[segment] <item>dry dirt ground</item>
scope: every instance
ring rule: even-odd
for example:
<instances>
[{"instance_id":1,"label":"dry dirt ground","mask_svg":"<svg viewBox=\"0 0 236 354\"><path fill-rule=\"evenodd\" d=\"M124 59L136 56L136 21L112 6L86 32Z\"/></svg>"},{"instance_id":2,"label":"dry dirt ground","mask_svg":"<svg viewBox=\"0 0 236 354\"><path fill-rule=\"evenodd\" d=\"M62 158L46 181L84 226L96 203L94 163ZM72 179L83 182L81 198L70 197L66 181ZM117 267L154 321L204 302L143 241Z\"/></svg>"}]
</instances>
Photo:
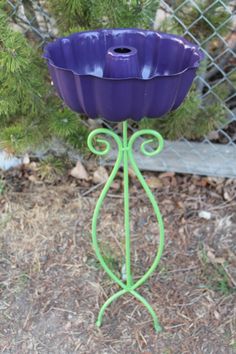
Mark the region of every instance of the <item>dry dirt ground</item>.
<instances>
[{"instance_id":1,"label":"dry dirt ground","mask_svg":"<svg viewBox=\"0 0 236 354\"><path fill-rule=\"evenodd\" d=\"M166 229L166 246L159 267L146 284L138 289L153 306L164 329L163 333L155 334L150 316L140 303L129 295L125 295L106 310L102 328L97 328L94 323L100 307L108 297L118 289L106 275L97 261L91 246L91 216L102 186L91 190L91 185L85 186L79 181L69 178L54 185L7 175L5 189L0 196L0 241L1 245L0 274L1 311L0 316L0 343L1 353L27 354L32 353L129 354L143 353L148 354L225 354L236 353L236 335L235 331L236 317L236 258L236 182L232 180L205 178L167 174L146 174L150 184L156 197L163 215ZM136 180L132 176L130 205L132 245L132 266L136 277L143 275L150 265L158 245L158 228L148 199ZM120 274L124 257L123 216L123 202L119 182L107 197L101 213L98 235L106 260L115 273Z\"/></svg>"}]
</instances>

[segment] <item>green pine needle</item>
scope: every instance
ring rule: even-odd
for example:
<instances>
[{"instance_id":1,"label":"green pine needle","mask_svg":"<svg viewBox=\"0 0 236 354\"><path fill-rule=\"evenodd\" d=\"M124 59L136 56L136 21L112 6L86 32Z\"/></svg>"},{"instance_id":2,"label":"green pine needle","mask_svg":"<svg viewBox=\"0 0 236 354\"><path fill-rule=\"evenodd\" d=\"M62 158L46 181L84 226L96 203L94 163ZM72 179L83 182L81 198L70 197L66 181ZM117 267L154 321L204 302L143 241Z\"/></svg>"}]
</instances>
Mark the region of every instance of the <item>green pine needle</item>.
<instances>
[{"instance_id":1,"label":"green pine needle","mask_svg":"<svg viewBox=\"0 0 236 354\"><path fill-rule=\"evenodd\" d=\"M49 125L51 133L58 136L59 137L66 138L78 130L79 126L79 117L68 109L64 109L58 111L53 114L50 120Z\"/></svg>"},{"instance_id":2,"label":"green pine needle","mask_svg":"<svg viewBox=\"0 0 236 354\"><path fill-rule=\"evenodd\" d=\"M184 137L190 140L200 139L205 135L214 130L218 127L226 123L226 113L224 108L219 103L208 104L206 110L200 105L201 101L196 91L192 89L189 95L183 104L175 111L160 119L154 120L147 118L140 123L140 127L145 128L153 128L160 132L166 139L175 140Z\"/></svg>"},{"instance_id":3,"label":"green pine needle","mask_svg":"<svg viewBox=\"0 0 236 354\"><path fill-rule=\"evenodd\" d=\"M0 0L0 44L0 122L1 126L0 137L0 148L16 153L30 149L55 136L60 138L72 147L83 152L87 151L86 143L88 131L78 116L66 108L61 109L61 103L52 89L45 65L40 57L42 53L35 49L32 42L27 39L22 33L14 31L8 24L9 16L12 10L4 0ZM49 9L56 19L61 35L68 34L75 31L85 30L103 27L130 27L151 28L159 4L159 0L132 0L128 1L118 0L51 0L48 5ZM139 124L142 126L153 127L161 132L167 139L176 139L183 136L189 139L199 139L212 130L225 123L226 110L209 94L202 103L194 87L188 97L180 108L163 119L155 120L144 120ZM175 9L182 4L176 14L194 36L200 40L204 40L212 33L212 29L203 18L199 18L200 14L197 8L189 3L183 4L182 0L173 1L171 6ZM216 29L220 26L220 33L223 37L229 30L231 23L230 12L226 11L221 1L196 0L204 15ZM183 34L183 27L172 18L168 18L162 25L161 30L174 33ZM223 100L229 96L233 87L224 81L214 88L214 93ZM206 50L213 55L221 43L215 36L206 43ZM208 64L206 59L198 73L204 74ZM235 72L229 73L229 79L235 81ZM196 26L190 26L198 17L199 20ZM230 0L225 0L223 4L228 5ZM227 19L227 23L221 26ZM13 14L13 19L17 21Z\"/></svg>"},{"instance_id":4,"label":"green pine needle","mask_svg":"<svg viewBox=\"0 0 236 354\"><path fill-rule=\"evenodd\" d=\"M37 169L39 174L43 180L51 183L58 179L59 176L63 176L64 175L66 171L66 167L64 162L63 159L55 157L51 155L45 159L41 161Z\"/></svg>"}]
</instances>

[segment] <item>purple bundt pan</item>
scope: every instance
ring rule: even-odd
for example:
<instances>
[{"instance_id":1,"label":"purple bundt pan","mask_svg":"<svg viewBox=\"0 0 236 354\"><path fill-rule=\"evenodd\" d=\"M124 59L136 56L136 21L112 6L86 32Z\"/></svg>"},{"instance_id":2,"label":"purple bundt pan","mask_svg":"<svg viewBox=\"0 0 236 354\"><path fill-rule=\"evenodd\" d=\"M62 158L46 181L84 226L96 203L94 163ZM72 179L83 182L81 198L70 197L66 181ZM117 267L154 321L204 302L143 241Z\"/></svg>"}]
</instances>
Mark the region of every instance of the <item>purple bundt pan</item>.
<instances>
[{"instance_id":1,"label":"purple bundt pan","mask_svg":"<svg viewBox=\"0 0 236 354\"><path fill-rule=\"evenodd\" d=\"M155 118L160 117L177 108L185 98L196 74L196 70L204 56L200 49L180 36L141 29L103 29L98 30L75 33L67 37L58 39L46 45L44 49L44 56L47 60L52 80L59 95L73 111L85 114L91 118L101 117L110 121L123 121L129 118L138 121L144 117Z\"/></svg>"}]
</instances>

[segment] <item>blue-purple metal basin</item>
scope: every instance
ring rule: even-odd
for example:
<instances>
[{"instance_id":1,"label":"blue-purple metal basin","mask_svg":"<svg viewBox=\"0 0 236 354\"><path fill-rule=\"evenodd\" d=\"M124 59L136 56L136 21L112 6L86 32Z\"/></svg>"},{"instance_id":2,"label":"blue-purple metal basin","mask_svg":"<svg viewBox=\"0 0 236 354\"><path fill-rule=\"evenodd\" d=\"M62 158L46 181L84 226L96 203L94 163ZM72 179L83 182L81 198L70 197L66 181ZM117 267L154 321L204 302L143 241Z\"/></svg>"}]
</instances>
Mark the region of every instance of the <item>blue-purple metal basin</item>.
<instances>
[{"instance_id":1,"label":"blue-purple metal basin","mask_svg":"<svg viewBox=\"0 0 236 354\"><path fill-rule=\"evenodd\" d=\"M200 49L180 36L141 29L104 29L75 33L67 37L58 39L48 44L44 49L44 56L47 60L52 80L59 95L73 111L85 114L91 118L101 117L110 121L123 121L129 118L138 121L144 117L156 118L162 116L178 107L187 95L199 65L204 56Z\"/></svg>"}]
</instances>

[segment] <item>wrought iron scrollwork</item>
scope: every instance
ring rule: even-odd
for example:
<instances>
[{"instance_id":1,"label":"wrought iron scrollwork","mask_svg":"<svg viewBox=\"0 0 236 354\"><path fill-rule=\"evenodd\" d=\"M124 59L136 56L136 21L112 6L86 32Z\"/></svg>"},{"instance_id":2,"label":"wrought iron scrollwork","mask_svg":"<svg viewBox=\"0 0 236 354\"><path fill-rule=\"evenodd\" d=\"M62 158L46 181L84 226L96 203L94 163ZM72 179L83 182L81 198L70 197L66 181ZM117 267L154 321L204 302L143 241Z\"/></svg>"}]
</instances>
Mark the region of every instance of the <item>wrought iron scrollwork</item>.
<instances>
[{"instance_id":1,"label":"wrought iron scrollwork","mask_svg":"<svg viewBox=\"0 0 236 354\"><path fill-rule=\"evenodd\" d=\"M143 155L151 157L161 152L164 144L162 136L157 132L153 130L145 129L135 132L128 141L127 128L127 120L123 124L123 139L114 132L107 129L100 128L91 132L88 138L88 145L90 150L96 155L103 156L109 153L111 149L111 143L100 135L106 135L114 139L117 145L118 151L117 158L111 173L102 191L95 208L92 221L92 241L95 252L99 261L106 272L121 288L121 289L110 297L103 305L100 310L96 324L100 326L102 322L103 315L106 308L115 300L126 293L130 293L144 305L152 316L154 323L154 328L158 333L161 329L156 314L151 306L144 297L135 290L144 283L151 275L159 264L164 246L164 227L161 214L155 198L140 171L135 160L133 150L133 146L137 138L144 135L152 136L140 144L140 150ZM157 218L159 229L159 244L156 256L152 264L146 273L138 280L134 284L132 276L130 251L131 247L130 232L129 207L129 183L128 170L130 164L145 191L151 203ZM97 223L103 202L116 175L122 164L123 163L124 195L124 213L125 235L125 254L126 284L113 273L106 263L101 253L97 239ZM153 150L147 150L148 145L156 140L159 145Z\"/></svg>"}]
</instances>

